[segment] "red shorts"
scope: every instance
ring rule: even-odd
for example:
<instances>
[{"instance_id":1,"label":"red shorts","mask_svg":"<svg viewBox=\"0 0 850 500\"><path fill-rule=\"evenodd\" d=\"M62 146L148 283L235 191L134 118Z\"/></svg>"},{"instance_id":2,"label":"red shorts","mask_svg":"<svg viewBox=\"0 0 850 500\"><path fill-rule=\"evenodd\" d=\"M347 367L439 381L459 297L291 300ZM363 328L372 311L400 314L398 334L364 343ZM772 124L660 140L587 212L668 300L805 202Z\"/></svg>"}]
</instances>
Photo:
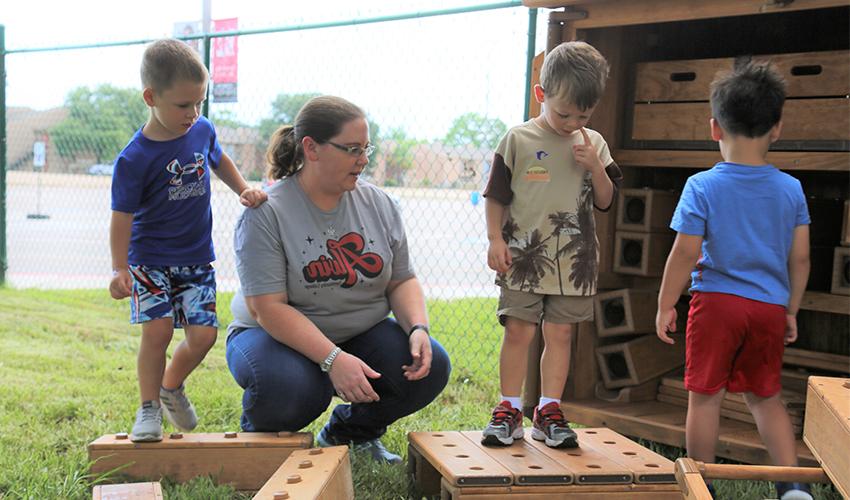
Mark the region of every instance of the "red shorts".
<instances>
[{"instance_id":1,"label":"red shorts","mask_svg":"<svg viewBox=\"0 0 850 500\"><path fill-rule=\"evenodd\" d=\"M786 322L785 307L723 293L703 292L694 292L691 299L686 332L686 360L685 387L690 391L705 394L713 394L725 388L730 392L750 392L760 397L771 397L781 390L780 378L784 348L784 338Z\"/></svg>"}]
</instances>

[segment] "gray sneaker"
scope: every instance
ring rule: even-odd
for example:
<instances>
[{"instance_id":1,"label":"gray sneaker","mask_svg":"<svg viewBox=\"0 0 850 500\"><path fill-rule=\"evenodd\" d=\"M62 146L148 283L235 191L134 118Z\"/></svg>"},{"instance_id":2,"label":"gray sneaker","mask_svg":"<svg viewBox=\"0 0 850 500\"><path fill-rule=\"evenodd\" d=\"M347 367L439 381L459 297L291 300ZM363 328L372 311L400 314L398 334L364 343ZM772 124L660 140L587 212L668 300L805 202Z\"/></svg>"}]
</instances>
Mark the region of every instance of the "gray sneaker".
<instances>
[{"instance_id":1,"label":"gray sneaker","mask_svg":"<svg viewBox=\"0 0 850 500\"><path fill-rule=\"evenodd\" d=\"M380 440L376 438L365 442L353 444L351 449L356 453L367 453L372 460L392 464L401 464L403 461L400 456L387 450ZM341 445L337 441L328 434L324 426L316 438L317 444L321 447L327 447Z\"/></svg>"},{"instance_id":2,"label":"gray sneaker","mask_svg":"<svg viewBox=\"0 0 850 500\"><path fill-rule=\"evenodd\" d=\"M185 388L182 383L181 386L173 390L169 390L164 388L160 388L160 399L165 416L169 422L182 431L192 431L197 425L197 416L194 408L185 393Z\"/></svg>"},{"instance_id":3,"label":"gray sneaker","mask_svg":"<svg viewBox=\"0 0 850 500\"><path fill-rule=\"evenodd\" d=\"M488 446L509 446L516 440L521 440L524 436L524 432L522 424L522 412L512 407L508 401L503 401L493 409L491 419L482 434L481 444Z\"/></svg>"},{"instance_id":4,"label":"gray sneaker","mask_svg":"<svg viewBox=\"0 0 850 500\"><path fill-rule=\"evenodd\" d=\"M137 411L136 418L131 434L131 441L136 442L154 442L162 440L162 409L159 403L155 401L145 401Z\"/></svg>"}]
</instances>

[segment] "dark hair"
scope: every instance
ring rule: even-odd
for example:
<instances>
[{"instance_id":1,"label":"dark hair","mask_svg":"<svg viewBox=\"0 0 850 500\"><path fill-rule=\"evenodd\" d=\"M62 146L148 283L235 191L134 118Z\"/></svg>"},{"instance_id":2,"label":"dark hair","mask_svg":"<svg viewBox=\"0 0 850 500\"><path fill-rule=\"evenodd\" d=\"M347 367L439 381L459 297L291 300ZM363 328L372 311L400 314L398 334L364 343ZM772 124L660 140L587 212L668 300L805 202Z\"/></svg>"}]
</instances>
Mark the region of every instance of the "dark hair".
<instances>
[{"instance_id":1,"label":"dark hair","mask_svg":"<svg viewBox=\"0 0 850 500\"><path fill-rule=\"evenodd\" d=\"M208 79L208 73L206 68L197 53L185 43L176 39L161 39L150 44L144 52L140 72L142 84L145 88L150 88L159 93L168 89L178 80L186 80L196 83L205 83Z\"/></svg>"},{"instance_id":2,"label":"dark hair","mask_svg":"<svg viewBox=\"0 0 850 500\"><path fill-rule=\"evenodd\" d=\"M293 174L299 170L303 163L304 156L301 143L304 137L310 137L318 143L323 144L338 134L344 125L351 120L365 117L363 110L354 104L340 97L332 96L319 96L311 99L303 106L296 116L294 125L285 125L278 128L272 135L266 154L268 166L267 177L273 181Z\"/></svg>"},{"instance_id":3,"label":"dark hair","mask_svg":"<svg viewBox=\"0 0 850 500\"><path fill-rule=\"evenodd\" d=\"M592 46L585 42L573 41L560 44L546 55L540 73L540 83L546 97L563 98L574 104L583 111L595 105L603 94L609 71L609 66L605 58Z\"/></svg>"},{"instance_id":4,"label":"dark hair","mask_svg":"<svg viewBox=\"0 0 850 500\"><path fill-rule=\"evenodd\" d=\"M785 97L785 80L770 62L756 62L746 59L737 60L733 70L719 73L711 84L711 108L713 117L724 130L731 134L754 138L763 136L780 121Z\"/></svg>"}]
</instances>

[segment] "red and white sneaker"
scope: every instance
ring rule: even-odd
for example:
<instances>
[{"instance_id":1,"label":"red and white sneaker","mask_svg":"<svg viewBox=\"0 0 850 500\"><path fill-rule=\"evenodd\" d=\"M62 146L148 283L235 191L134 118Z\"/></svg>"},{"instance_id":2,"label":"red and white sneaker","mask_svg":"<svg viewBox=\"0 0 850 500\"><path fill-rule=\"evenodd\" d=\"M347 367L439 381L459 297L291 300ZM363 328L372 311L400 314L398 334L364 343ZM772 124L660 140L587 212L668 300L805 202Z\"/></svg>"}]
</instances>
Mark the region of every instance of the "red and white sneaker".
<instances>
[{"instance_id":1,"label":"red and white sneaker","mask_svg":"<svg viewBox=\"0 0 850 500\"><path fill-rule=\"evenodd\" d=\"M533 423L532 438L539 441L544 441L547 446L554 448L574 448L578 446L577 437L576 433L569 427L558 402L551 402L541 407L535 408Z\"/></svg>"},{"instance_id":2,"label":"red and white sneaker","mask_svg":"<svg viewBox=\"0 0 850 500\"><path fill-rule=\"evenodd\" d=\"M522 424L522 414L521 410L513 408L508 401L503 401L493 409L491 420L483 432L481 443L490 446L507 446L513 444L514 440L522 439L524 435Z\"/></svg>"}]
</instances>

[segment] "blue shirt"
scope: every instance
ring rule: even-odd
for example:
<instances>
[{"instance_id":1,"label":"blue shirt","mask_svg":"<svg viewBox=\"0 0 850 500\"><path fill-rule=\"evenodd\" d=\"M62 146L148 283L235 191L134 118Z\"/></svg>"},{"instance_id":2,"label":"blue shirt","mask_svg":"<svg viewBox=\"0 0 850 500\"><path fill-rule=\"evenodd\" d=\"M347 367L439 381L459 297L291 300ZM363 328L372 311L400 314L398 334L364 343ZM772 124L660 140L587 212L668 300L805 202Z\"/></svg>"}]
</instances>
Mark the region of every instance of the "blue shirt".
<instances>
[{"instance_id":1,"label":"blue shirt","mask_svg":"<svg viewBox=\"0 0 850 500\"><path fill-rule=\"evenodd\" d=\"M811 223L800 181L770 165L749 166L721 161L711 169L697 174L688 179L669 227L680 233L703 237L702 254L692 275L691 291L716 292L728 293L763 302L787 306L790 295L788 261L795 227Z\"/></svg>"},{"instance_id":2,"label":"blue shirt","mask_svg":"<svg viewBox=\"0 0 850 500\"><path fill-rule=\"evenodd\" d=\"M217 168L222 155L213 126L207 119L202 117L181 137L168 141L154 141L145 137L140 128L116 159L112 181L112 210L134 214L128 260L131 265L179 266L207 264L215 260L211 234L212 226L210 168Z\"/></svg>"}]
</instances>

